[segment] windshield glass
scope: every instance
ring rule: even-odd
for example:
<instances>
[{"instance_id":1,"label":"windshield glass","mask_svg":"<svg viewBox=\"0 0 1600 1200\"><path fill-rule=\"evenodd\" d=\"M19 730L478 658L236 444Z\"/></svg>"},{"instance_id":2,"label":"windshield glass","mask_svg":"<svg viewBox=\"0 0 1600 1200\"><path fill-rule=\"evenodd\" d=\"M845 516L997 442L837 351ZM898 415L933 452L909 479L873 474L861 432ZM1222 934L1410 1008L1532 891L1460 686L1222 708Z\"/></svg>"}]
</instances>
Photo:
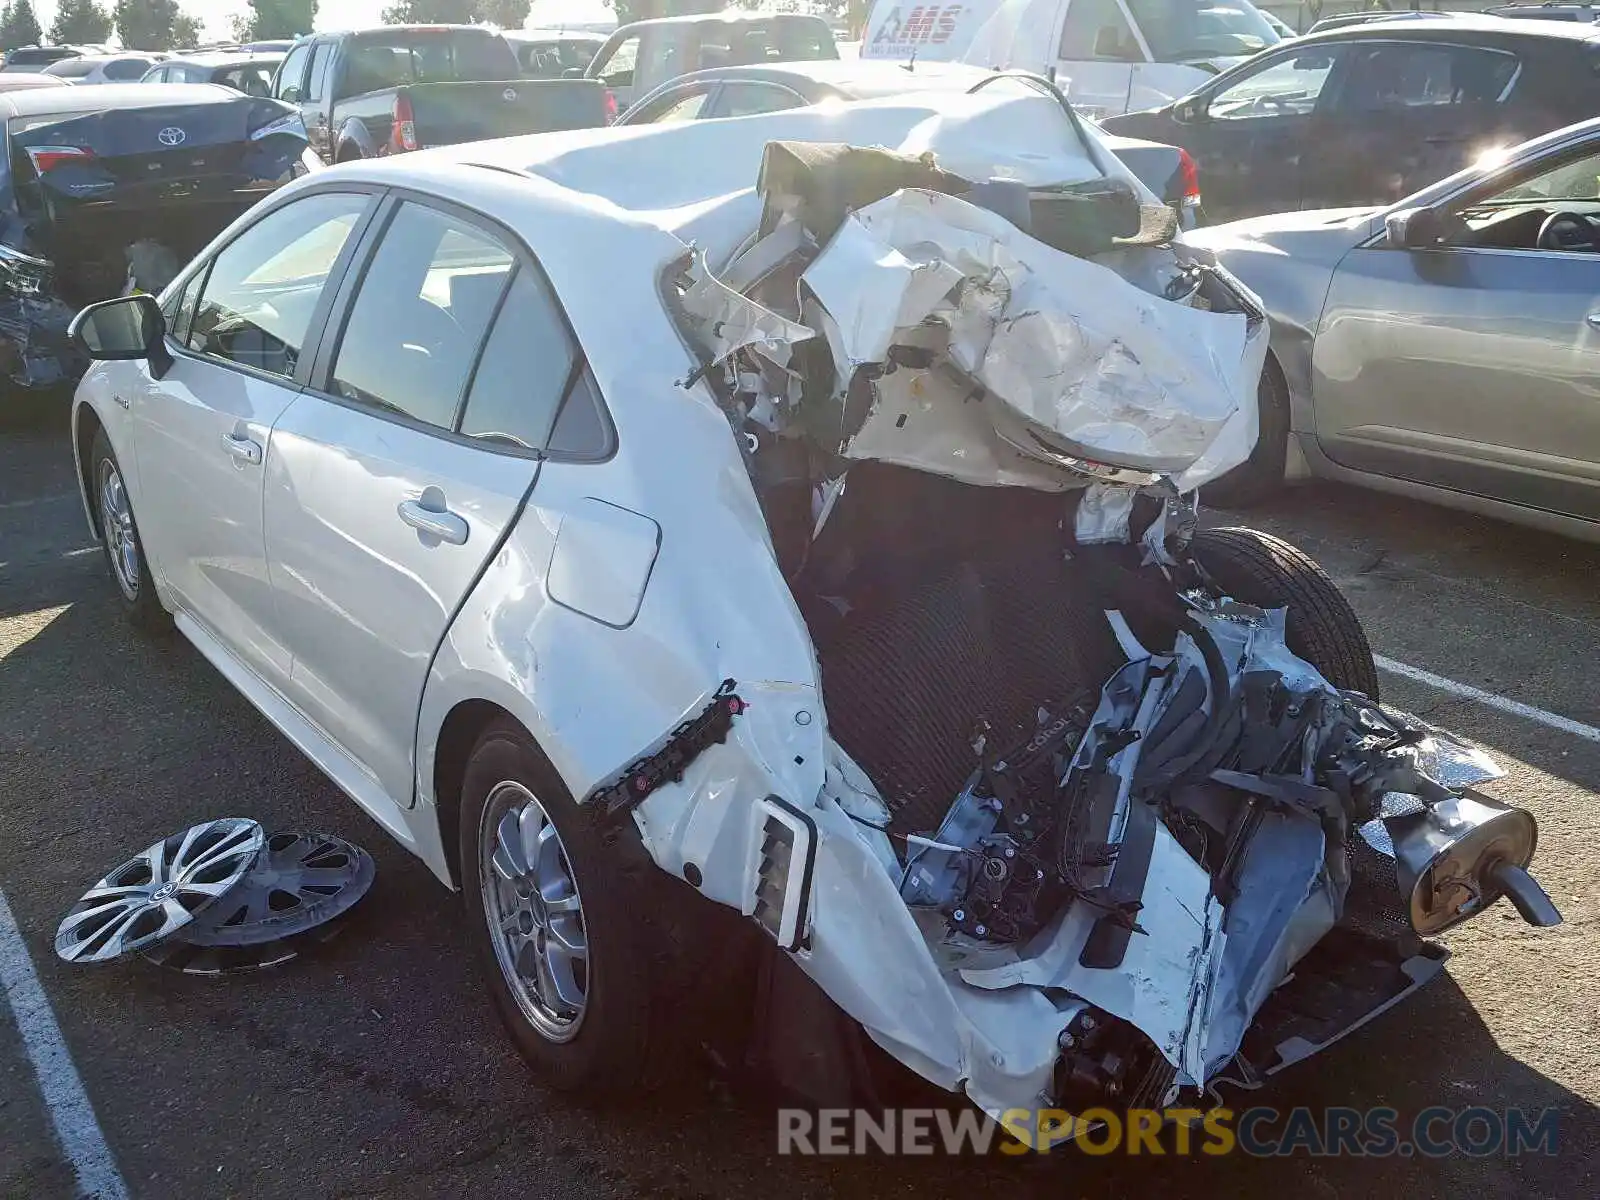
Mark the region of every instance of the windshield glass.
<instances>
[{"instance_id":1,"label":"windshield glass","mask_svg":"<svg viewBox=\"0 0 1600 1200\"><path fill-rule=\"evenodd\" d=\"M1281 40L1276 30L1248 0L1129 0L1129 6L1149 45L1154 60L1158 62L1177 62L1189 59L1252 54Z\"/></svg>"}]
</instances>

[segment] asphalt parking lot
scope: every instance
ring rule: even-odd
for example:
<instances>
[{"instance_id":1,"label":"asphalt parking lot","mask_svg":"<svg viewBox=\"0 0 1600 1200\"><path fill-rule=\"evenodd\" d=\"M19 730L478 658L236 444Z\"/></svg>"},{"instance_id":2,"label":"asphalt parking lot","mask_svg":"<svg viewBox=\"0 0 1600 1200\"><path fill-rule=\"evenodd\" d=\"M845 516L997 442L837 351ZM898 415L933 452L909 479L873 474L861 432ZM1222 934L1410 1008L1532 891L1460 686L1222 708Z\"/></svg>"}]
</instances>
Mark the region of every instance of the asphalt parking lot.
<instances>
[{"instance_id":1,"label":"asphalt parking lot","mask_svg":"<svg viewBox=\"0 0 1600 1200\"><path fill-rule=\"evenodd\" d=\"M1542 824L1538 874L1567 917L1560 929L1532 931L1503 905L1451 935L1448 977L1255 1098L1275 1106L1388 1105L1407 1113L1432 1105L1561 1110L1555 1157L1187 1159L1058 1154L1036 1162L779 1158L771 1108L693 1071L627 1111L592 1112L536 1086L502 1037L465 950L459 905L241 700L184 641L142 641L121 624L83 522L65 441L49 427L0 431L0 883L128 1194L140 1197L592 1196L715 1197L1110 1197L1141 1193L1267 1197L1600 1195L1600 888L1594 847L1600 834L1600 736L1584 728L1600 725L1600 549L1381 496L1321 486L1297 492L1252 522L1299 543L1331 570L1361 613L1386 670L1385 697L1490 748L1511 773L1489 789L1533 809ZM142 964L69 969L50 950L56 923L88 884L131 853L197 819L249 814L270 828L315 827L358 841L377 857L378 881L343 935L318 955L273 972L208 981ZM78 1195L13 1009L0 1002L0 1197L54 1198ZM1420 679L1421 671L1580 723L1563 729Z\"/></svg>"}]
</instances>

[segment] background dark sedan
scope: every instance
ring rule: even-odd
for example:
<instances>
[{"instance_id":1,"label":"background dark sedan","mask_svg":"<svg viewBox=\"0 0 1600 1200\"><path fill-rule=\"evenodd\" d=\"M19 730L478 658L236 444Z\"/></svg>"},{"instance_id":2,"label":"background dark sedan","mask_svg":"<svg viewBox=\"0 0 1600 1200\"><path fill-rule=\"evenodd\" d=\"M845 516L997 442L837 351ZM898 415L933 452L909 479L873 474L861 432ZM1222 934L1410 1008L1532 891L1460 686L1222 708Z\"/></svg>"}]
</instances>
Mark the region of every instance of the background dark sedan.
<instances>
[{"instance_id":1,"label":"background dark sedan","mask_svg":"<svg viewBox=\"0 0 1600 1200\"><path fill-rule=\"evenodd\" d=\"M1307 36L1254 57L1166 108L1108 118L1101 124L1110 132L1183 146L1196 160L1205 182L1208 215L1218 220L1301 209L1390 203L1471 164L1486 153L1600 113L1600 29L1570 22L1524 22L1462 15L1449 19L1387 21Z\"/></svg>"},{"instance_id":2,"label":"background dark sedan","mask_svg":"<svg viewBox=\"0 0 1600 1200\"><path fill-rule=\"evenodd\" d=\"M709 68L675 78L651 91L617 119L617 125L654 123L744 116L830 102L843 103L933 91L969 92L994 76L995 72L967 64L947 63L916 64L913 70L902 64L880 60L834 59ZM1200 181L1193 159L1177 147L1106 133L1108 147L1150 190L1176 209L1182 228L1194 228L1202 220Z\"/></svg>"}]
</instances>

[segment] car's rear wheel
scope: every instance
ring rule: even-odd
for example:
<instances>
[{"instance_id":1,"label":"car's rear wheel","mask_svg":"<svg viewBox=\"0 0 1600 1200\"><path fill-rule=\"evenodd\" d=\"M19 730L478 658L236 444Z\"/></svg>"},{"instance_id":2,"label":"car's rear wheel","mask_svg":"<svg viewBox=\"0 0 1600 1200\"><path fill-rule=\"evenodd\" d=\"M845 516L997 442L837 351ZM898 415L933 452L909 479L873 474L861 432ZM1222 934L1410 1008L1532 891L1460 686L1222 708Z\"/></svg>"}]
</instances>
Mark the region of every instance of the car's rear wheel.
<instances>
[{"instance_id":1,"label":"car's rear wheel","mask_svg":"<svg viewBox=\"0 0 1600 1200\"><path fill-rule=\"evenodd\" d=\"M460 860L471 938L488 972L492 1000L521 1054L553 1088L613 1098L644 1090L653 1080L651 948L642 917L636 866L623 862L617 845L608 845L522 729L507 721L490 727L469 759L462 789Z\"/></svg>"},{"instance_id":2,"label":"car's rear wheel","mask_svg":"<svg viewBox=\"0 0 1600 1200\"><path fill-rule=\"evenodd\" d=\"M162 607L150 574L125 481L120 465L104 431L96 433L91 449L90 478L93 488L92 496L102 535L101 541L108 569L126 615L136 627L149 632L160 632L170 624L170 617Z\"/></svg>"},{"instance_id":3,"label":"car's rear wheel","mask_svg":"<svg viewBox=\"0 0 1600 1200\"><path fill-rule=\"evenodd\" d=\"M1336 687L1360 692L1377 701L1379 684L1374 657L1357 615L1332 579L1314 560L1286 541L1248 528L1201 529L1194 537L1191 551L1219 588L1236 599L1259 607L1288 609L1287 642L1289 649L1319 670Z\"/></svg>"},{"instance_id":4,"label":"car's rear wheel","mask_svg":"<svg viewBox=\"0 0 1600 1200\"><path fill-rule=\"evenodd\" d=\"M1226 509L1245 509L1261 504L1280 491L1285 481L1288 440L1290 433L1290 401L1286 379L1276 361L1269 354L1258 385L1258 438L1249 458L1242 464L1200 489L1203 503Z\"/></svg>"}]
</instances>

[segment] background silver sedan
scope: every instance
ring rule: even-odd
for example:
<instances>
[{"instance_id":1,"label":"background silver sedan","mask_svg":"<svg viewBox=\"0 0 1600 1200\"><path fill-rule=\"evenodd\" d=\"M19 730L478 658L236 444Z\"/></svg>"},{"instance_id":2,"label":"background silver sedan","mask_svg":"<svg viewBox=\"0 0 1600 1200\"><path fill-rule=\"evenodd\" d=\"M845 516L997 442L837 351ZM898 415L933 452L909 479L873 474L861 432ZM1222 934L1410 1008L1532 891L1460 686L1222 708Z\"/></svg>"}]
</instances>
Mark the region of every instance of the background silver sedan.
<instances>
[{"instance_id":1,"label":"background silver sedan","mask_svg":"<svg viewBox=\"0 0 1600 1200\"><path fill-rule=\"evenodd\" d=\"M1209 502L1232 508L1262 501L1288 478L1318 476L1390 491L1600 541L1600 121L1588 121L1513 148L1387 208L1293 213L1251 219L1187 233L1184 240L1206 248L1261 296L1273 320L1272 351L1262 383L1261 437L1251 461L1205 490Z\"/></svg>"}]
</instances>

